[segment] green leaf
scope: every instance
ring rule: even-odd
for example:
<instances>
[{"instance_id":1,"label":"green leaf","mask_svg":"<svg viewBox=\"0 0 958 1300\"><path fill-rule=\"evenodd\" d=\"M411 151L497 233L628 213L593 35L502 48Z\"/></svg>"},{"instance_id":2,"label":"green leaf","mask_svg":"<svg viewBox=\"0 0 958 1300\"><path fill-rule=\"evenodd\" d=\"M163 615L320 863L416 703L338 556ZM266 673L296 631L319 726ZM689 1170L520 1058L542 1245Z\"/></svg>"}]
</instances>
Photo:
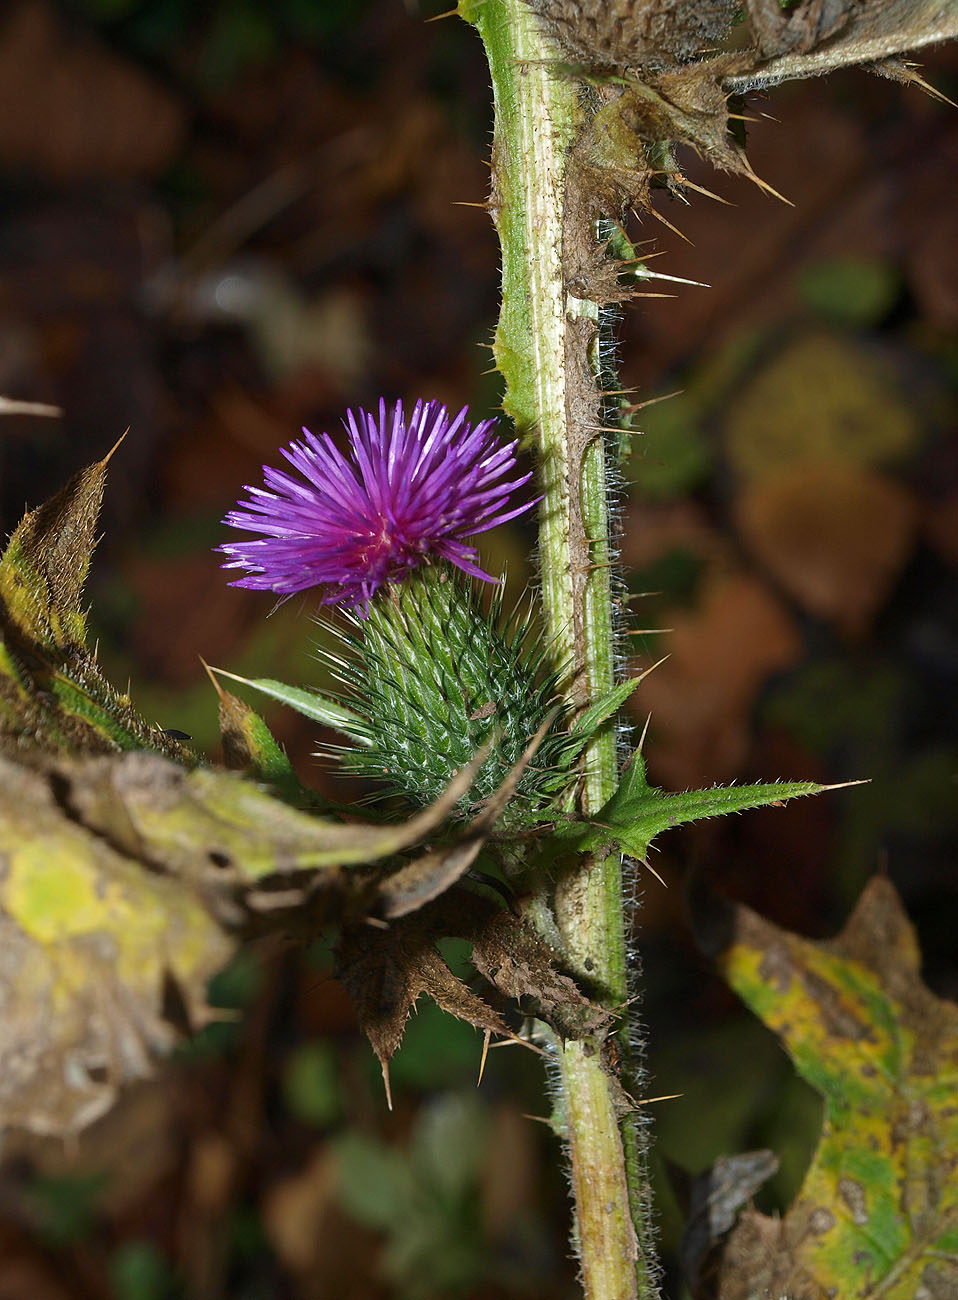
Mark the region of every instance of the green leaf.
<instances>
[{"instance_id":1,"label":"green leaf","mask_svg":"<svg viewBox=\"0 0 958 1300\"><path fill-rule=\"evenodd\" d=\"M958 1294L958 1180L953 1176L958 1137L958 1006L933 995L920 980L921 956L915 933L889 880L877 876L870 881L845 928L836 939L818 943L781 930L745 908L714 904L706 922L713 933L722 933L719 968L746 1003L780 1037L799 1074L825 1098L825 1115L819 1145L798 1196L782 1220L746 1211L732 1235L723 1261L721 1300L743 1300L754 1295L839 1296L844 1300L905 1300Z\"/></svg>"},{"instance_id":2,"label":"green leaf","mask_svg":"<svg viewBox=\"0 0 958 1300\"><path fill-rule=\"evenodd\" d=\"M637 677L632 678L618 684L606 692L580 715L569 730L568 737L570 741L587 743L603 723L613 717L632 694L648 673L644 673ZM575 753L581 752L581 745Z\"/></svg>"},{"instance_id":3,"label":"green leaf","mask_svg":"<svg viewBox=\"0 0 958 1300\"><path fill-rule=\"evenodd\" d=\"M335 805L301 783L291 762L263 719L243 701L219 687L212 670L208 669L219 698L218 716L225 764L229 769L243 771L270 785L284 801L298 807L331 811Z\"/></svg>"},{"instance_id":4,"label":"green leaf","mask_svg":"<svg viewBox=\"0 0 958 1300\"><path fill-rule=\"evenodd\" d=\"M575 840L577 849L597 849L614 842L624 853L643 860L654 837L663 831L688 822L769 805L777 805L791 798L819 793L830 788L811 782L778 782L743 786L717 787L675 794L669 794L647 784L645 759L637 750L624 773L617 791L589 823L567 823L556 828L556 835Z\"/></svg>"},{"instance_id":5,"label":"green leaf","mask_svg":"<svg viewBox=\"0 0 958 1300\"><path fill-rule=\"evenodd\" d=\"M334 1146L338 1168L337 1191L341 1206L357 1221L371 1227L387 1229L401 1222L410 1209L415 1193L415 1183L406 1155L369 1135L359 1132L351 1132L343 1136Z\"/></svg>"},{"instance_id":6,"label":"green leaf","mask_svg":"<svg viewBox=\"0 0 958 1300\"><path fill-rule=\"evenodd\" d=\"M578 760L590 741L604 724L613 717L646 676L658 665L654 665L639 676L618 684L605 693L582 713L565 734L557 733L549 752L549 770L541 776L540 787L544 793L558 793L568 789L570 782L569 771ZM520 824L528 827L554 818L554 810L544 804L526 810Z\"/></svg>"},{"instance_id":7,"label":"green leaf","mask_svg":"<svg viewBox=\"0 0 958 1300\"><path fill-rule=\"evenodd\" d=\"M290 1055L285 1064L282 1082L284 1097L291 1112L298 1118L308 1123L321 1127L331 1124L342 1115L344 1100L336 1055L330 1043L320 1041L301 1043Z\"/></svg>"},{"instance_id":8,"label":"green leaf","mask_svg":"<svg viewBox=\"0 0 958 1300\"><path fill-rule=\"evenodd\" d=\"M807 266L800 274L798 282L799 292L807 304L822 315L841 323L871 325L883 319L892 307L900 289L899 277L895 268L882 260L851 257L830 259Z\"/></svg>"},{"instance_id":9,"label":"green leaf","mask_svg":"<svg viewBox=\"0 0 958 1300\"><path fill-rule=\"evenodd\" d=\"M252 688L273 699L290 707L319 724L335 729L348 736L355 743L367 746L371 743L365 731L365 721L356 713L337 701L329 699L310 689L296 687L268 678L251 679L215 667L212 672Z\"/></svg>"}]
</instances>

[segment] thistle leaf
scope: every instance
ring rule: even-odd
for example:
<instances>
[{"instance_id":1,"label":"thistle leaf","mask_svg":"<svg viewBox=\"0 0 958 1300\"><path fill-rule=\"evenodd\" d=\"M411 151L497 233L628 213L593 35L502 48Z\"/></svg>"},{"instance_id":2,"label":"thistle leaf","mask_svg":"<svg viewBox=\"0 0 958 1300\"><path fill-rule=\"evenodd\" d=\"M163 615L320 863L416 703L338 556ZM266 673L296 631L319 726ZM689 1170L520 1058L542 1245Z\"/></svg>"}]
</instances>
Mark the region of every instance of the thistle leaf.
<instances>
[{"instance_id":1,"label":"thistle leaf","mask_svg":"<svg viewBox=\"0 0 958 1300\"><path fill-rule=\"evenodd\" d=\"M220 686L209 666L204 663L218 696L218 716L225 767L230 770L244 772L272 788L281 799L296 807L332 811L335 805L301 783L291 762L263 719L243 701Z\"/></svg>"},{"instance_id":2,"label":"thistle leaf","mask_svg":"<svg viewBox=\"0 0 958 1300\"><path fill-rule=\"evenodd\" d=\"M119 443L105 457L78 472L57 495L36 509L27 513L14 531L0 560L0 596L7 620L22 636L47 650L61 652L85 643L86 621L80 599L96 540L96 528L103 497L107 466Z\"/></svg>"},{"instance_id":3,"label":"thistle leaf","mask_svg":"<svg viewBox=\"0 0 958 1300\"><path fill-rule=\"evenodd\" d=\"M249 687L276 701L284 704L315 722L341 732L349 737L354 743L368 745L364 721L358 714L339 702L328 698L310 689L296 687L268 678L247 678L220 668L211 668L211 672Z\"/></svg>"},{"instance_id":4,"label":"thistle leaf","mask_svg":"<svg viewBox=\"0 0 958 1300\"><path fill-rule=\"evenodd\" d=\"M337 949L337 974L353 998L359 1020L381 1062L388 1093L388 1062L401 1042L407 1018L421 992L427 994L443 1008L466 1022L495 1034L514 1037L501 1015L450 972L434 944L441 937L459 937L472 944L472 960L478 971L506 998L522 1001L524 1011L549 1023L562 1038L580 1038L608 1025L613 1014L589 1001L571 977L560 971L556 955L536 932L485 898L460 888L450 891L411 916L398 920L384 930L361 925L344 931Z\"/></svg>"},{"instance_id":5,"label":"thistle leaf","mask_svg":"<svg viewBox=\"0 0 958 1300\"><path fill-rule=\"evenodd\" d=\"M726 87L737 91L774 85L788 80L811 77L856 64L871 65L958 36L958 10L955 5L935 0L844 0L830 6L799 5L786 12L764 0L750 0L747 7L757 44L752 67L726 80Z\"/></svg>"},{"instance_id":6,"label":"thistle leaf","mask_svg":"<svg viewBox=\"0 0 958 1300\"><path fill-rule=\"evenodd\" d=\"M476 761L462 770L436 802L406 821L391 824L334 822L288 807L252 783L232 774L203 768L188 771L155 754L139 753L89 760L81 765L62 763L56 767L65 805L91 832L107 836L116 847L139 860L208 889L216 879L232 887L254 885L268 878L302 872L329 871L385 859L413 846L432 834L442 824L475 777Z\"/></svg>"},{"instance_id":7,"label":"thistle leaf","mask_svg":"<svg viewBox=\"0 0 958 1300\"><path fill-rule=\"evenodd\" d=\"M568 734L568 742L576 747L576 756L602 725L613 717L632 694L647 674L643 674L619 683L601 696L581 713L570 728Z\"/></svg>"},{"instance_id":8,"label":"thistle leaf","mask_svg":"<svg viewBox=\"0 0 958 1300\"><path fill-rule=\"evenodd\" d=\"M503 1018L451 972L434 944L439 936L426 910L397 922L384 931L362 926L344 931L337 947L336 974L349 993L360 1024L380 1060L387 1097L391 1105L388 1066L402 1039L406 1021L419 996L425 992L444 1010L477 1027L502 1036L512 1036Z\"/></svg>"},{"instance_id":9,"label":"thistle leaf","mask_svg":"<svg viewBox=\"0 0 958 1300\"><path fill-rule=\"evenodd\" d=\"M116 692L100 673L96 660L85 646L86 620L81 594L96 541L96 527L111 453L78 473L50 501L27 513L14 531L0 559L0 738L7 736L59 751L102 753L118 749L151 748L188 762L189 751L141 718L132 707L129 698Z\"/></svg>"},{"instance_id":10,"label":"thistle leaf","mask_svg":"<svg viewBox=\"0 0 958 1300\"><path fill-rule=\"evenodd\" d=\"M808 782L776 782L752 785L720 787L670 794L648 784L644 757L637 750L624 773L617 791L590 822L571 822L557 825L555 833L561 838L572 840L579 849L599 849L613 843L630 856L644 860L654 836L668 829L697 820L784 802L788 799L822 792L835 787Z\"/></svg>"}]
</instances>

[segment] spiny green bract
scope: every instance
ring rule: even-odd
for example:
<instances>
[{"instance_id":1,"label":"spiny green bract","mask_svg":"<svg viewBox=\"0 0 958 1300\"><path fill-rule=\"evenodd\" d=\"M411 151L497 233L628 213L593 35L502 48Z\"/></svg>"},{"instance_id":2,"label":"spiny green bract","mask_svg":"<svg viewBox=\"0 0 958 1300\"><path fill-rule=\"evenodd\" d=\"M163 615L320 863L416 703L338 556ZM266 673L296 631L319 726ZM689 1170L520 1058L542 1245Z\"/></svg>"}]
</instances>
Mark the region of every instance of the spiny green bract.
<instances>
[{"instance_id":1,"label":"spiny green bract","mask_svg":"<svg viewBox=\"0 0 958 1300\"><path fill-rule=\"evenodd\" d=\"M382 779L389 788L424 806L437 798L455 773L491 738L494 744L467 798L470 807L491 795L505 778L556 702L557 674L545 670L543 649L535 645L525 618L503 619L499 595L484 613L473 585L444 568L429 568L392 587L371 602L367 618L353 618L351 630L341 635L347 653L335 662L339 677L351 688L350 705L364 716L364 728L354 737L362 743L346 752L345 765L356 774ZM502 819L508 826L541 819L541 811L567 783L571 738L553 724L528 767Z\"/></svg>"}]
</instances>

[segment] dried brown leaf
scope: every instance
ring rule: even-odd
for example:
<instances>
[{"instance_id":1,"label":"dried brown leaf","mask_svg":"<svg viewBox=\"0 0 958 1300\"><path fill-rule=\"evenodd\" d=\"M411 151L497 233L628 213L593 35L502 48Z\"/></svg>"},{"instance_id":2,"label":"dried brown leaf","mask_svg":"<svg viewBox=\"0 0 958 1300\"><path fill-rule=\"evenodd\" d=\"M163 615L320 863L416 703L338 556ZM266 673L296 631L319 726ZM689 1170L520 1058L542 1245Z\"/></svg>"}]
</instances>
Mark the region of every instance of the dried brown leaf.
<instances>
[{"instance_id":1,"label":"dried brown leaf","mask_svg":"<svg viewBox=\"0 0 958 1300\"><path fill-rule=\"evenodd\" d=\"M169 165L187 126L185 104L137 65L116 55L89 37L79 36L62 22L55 7L44 0L29 0L4 7L4 22L0 31L0 82L5 110L0 115L0 157L7 166L28 166L62 181L105 176L114 177L154 176Z\"/></svg>"},{"instance_id":2,"label":"dried brown leaf","mask_svg":"<svg viewBox=\"0 0 958 1300\"><path fill-rule=\"evenodd\" d=\"M752 69L725 79L726 89L738 91L767 87L784 81L820 75L838 68L888 59L958 36L958 5L938 0L805 0L784 14L775 0L748 0L747 7L758 47Z\"/></svg>"},{"instance_id":3,"label":"dried brown leaf","mask_svg":"<svg viewBox=\"0 0 958 1300\"><path fill-rule=\"evenodd\" d=\"M682 1271L694 1296L709 1294L707 1287L699 1288L709 1270L706 1262L716 1246L734 1226L738 1213L766 1181L775 1174L779 1166L779 1158L771 1150L758 1150L731 1156L722 1156L708 1169L696 1177L693 1183L687 1224L683 1232L680 1254Z\"/></svg>"},{"instance_id":4,"label":"dried brown leaf","mask_svg":"<svg viewBox=\"0 0 958 1300\"><path fill-rule=\"evenodd\" d=\"M729 31L737 9L737 0L643 0L530 0L531 7L542 17L571 57L586 64L591 70L673 66L718 45Z\"/></svg>"},{"instance_id":5,"label":"dried brown leaf","mask_svg":"<svg viewBox=\"0 0 958 1300\"><path fill-rule=\"evenodd\" d=\"M502 993L548 1024L563 1038L577 1039L596 1032L610 1024L612 1018L609 1012L589 1000L572 978L560 969L561 958L539 935L523 922L503 912L484 907L476 909L463 933L473 944L472 960L479 972Z\"/></svg>"},{"instance_id":6,"label":"dried brown leaf","mask_svg":"<svg viewBox=\"0 0 958 1300\"><path fill-rule=\"evenodd\" d=\"M918 523L918 506L903 484L868 469L833 460L822 463L794 465L780 475L765 477L740 492L735 508L738 529L756 557L806 610L833 623L847 636L862 636L885 601L912 550Z\"/></svg>"},{"instance_id":7,"label":"dried brown leaf","mask_svg":"<svg viewBox=\"0 0 958 1300\"><path fill-rule=\"evenodd\" d=\"M561 47L599 81L599 111L574 148L581 176L579 191L593 209L613 215L629 203L649 208L654 177L680 190L681 172L670 147L686 144L720 169L747 177L774 196L777 192L756 175L729 127L728 96L861 63L901 80L920 81L915 75L903 72L897 56L958 35L958 6L938 0L804 0L783 12L777 0L753 0L747 5L754 44L732 51L722 46L735 6L686 0L604 5L595 0L535 0L533 7L548 21Z\"/></svg>"},{"instance_id":8,"label":"dried brown leaf","mask_svg":"<svg viewBox=\"0 0 958 1300\"><path fill-rule=\"evenodd\" d=\"M359 1020L382 1063L388 1088L388 1061L400 1044L408 1015L420 993L426 992L445 1010L488 1032L511 1036L507 1024L495 1010L450 972L435 945L438 939L452 936L472 943L472 960L478 971L507 999L517 1001L524 1013L546 1021L562 1038L579 1038L603 1032L612 1022L612 1014L589 1000L570 976L561 971L559 957L536 932L487 898L463 889L453 889L421 910L386 927L356 926L344 932L338 947L337 972L355 1003Z\"/></svg>"},{"instance_id":9,"label":"dried brown leaf","mask_svg":"<svg viewBox=\"0 0 958 1300\"><path fill-rule=\"evenodd\" d=\"M494 1010L451 972L435 945L440 934L429 908L397 921L385 929L359 925L343 931L337 947L336 973L353 1000L360 1025L380 1060L388 1094L388 1063L401 1041L407 1019L420 994L426 993L444 1010L477 1027L504 1036L511 1034L506 1024Z\"/></svg>"}]
</instances>

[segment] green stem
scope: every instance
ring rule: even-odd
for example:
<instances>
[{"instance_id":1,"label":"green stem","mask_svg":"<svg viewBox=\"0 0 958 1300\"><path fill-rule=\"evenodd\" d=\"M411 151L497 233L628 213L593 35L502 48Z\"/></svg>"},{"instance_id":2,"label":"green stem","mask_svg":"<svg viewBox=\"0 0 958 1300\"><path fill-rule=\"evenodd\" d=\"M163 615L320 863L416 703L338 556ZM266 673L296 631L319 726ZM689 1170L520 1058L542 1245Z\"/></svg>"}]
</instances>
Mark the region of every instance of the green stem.
<instances>
[{"instance_id":1,"label":"green stem","mask_svg":"<svg viewBox=\"0 0 958 1300\"><path fill-rule=\"evenodd\" d=\"M496 115L491 208L503 249L503 303L495 344L496 360L506 379L505 407L522 435L537 444L544 492L540 515L540 556L546 633L567 676L569 698L579 708L614 685L615 645L610 574L610 535L606 443L601 431L597 352L600 335L600 303L569 293L563 267L572 247L596 242L595 230L570 228L573 221L591 224L584 204L568 204L570 148L589 117L581 87L559 67L559 57L523 0L460 0L460 14L476 25L486 47L492 75ZM648 1300L657 1294L649 1222L642 1129L626 1106L606 1042L585 1040L556 1043L563 1120L569 1148L582 1279L587 1300ZM611 854L600 859L584 857L555 885L554 915L567 960L610 1007L626 1008L630 997L621 857ZM615 732L610 724L595 738L584 759L582 810L593 814L613 793L619 780ZM631 1027L622 1025L617 1057L629 1061Z\"/></svg>"}]
</instances>

